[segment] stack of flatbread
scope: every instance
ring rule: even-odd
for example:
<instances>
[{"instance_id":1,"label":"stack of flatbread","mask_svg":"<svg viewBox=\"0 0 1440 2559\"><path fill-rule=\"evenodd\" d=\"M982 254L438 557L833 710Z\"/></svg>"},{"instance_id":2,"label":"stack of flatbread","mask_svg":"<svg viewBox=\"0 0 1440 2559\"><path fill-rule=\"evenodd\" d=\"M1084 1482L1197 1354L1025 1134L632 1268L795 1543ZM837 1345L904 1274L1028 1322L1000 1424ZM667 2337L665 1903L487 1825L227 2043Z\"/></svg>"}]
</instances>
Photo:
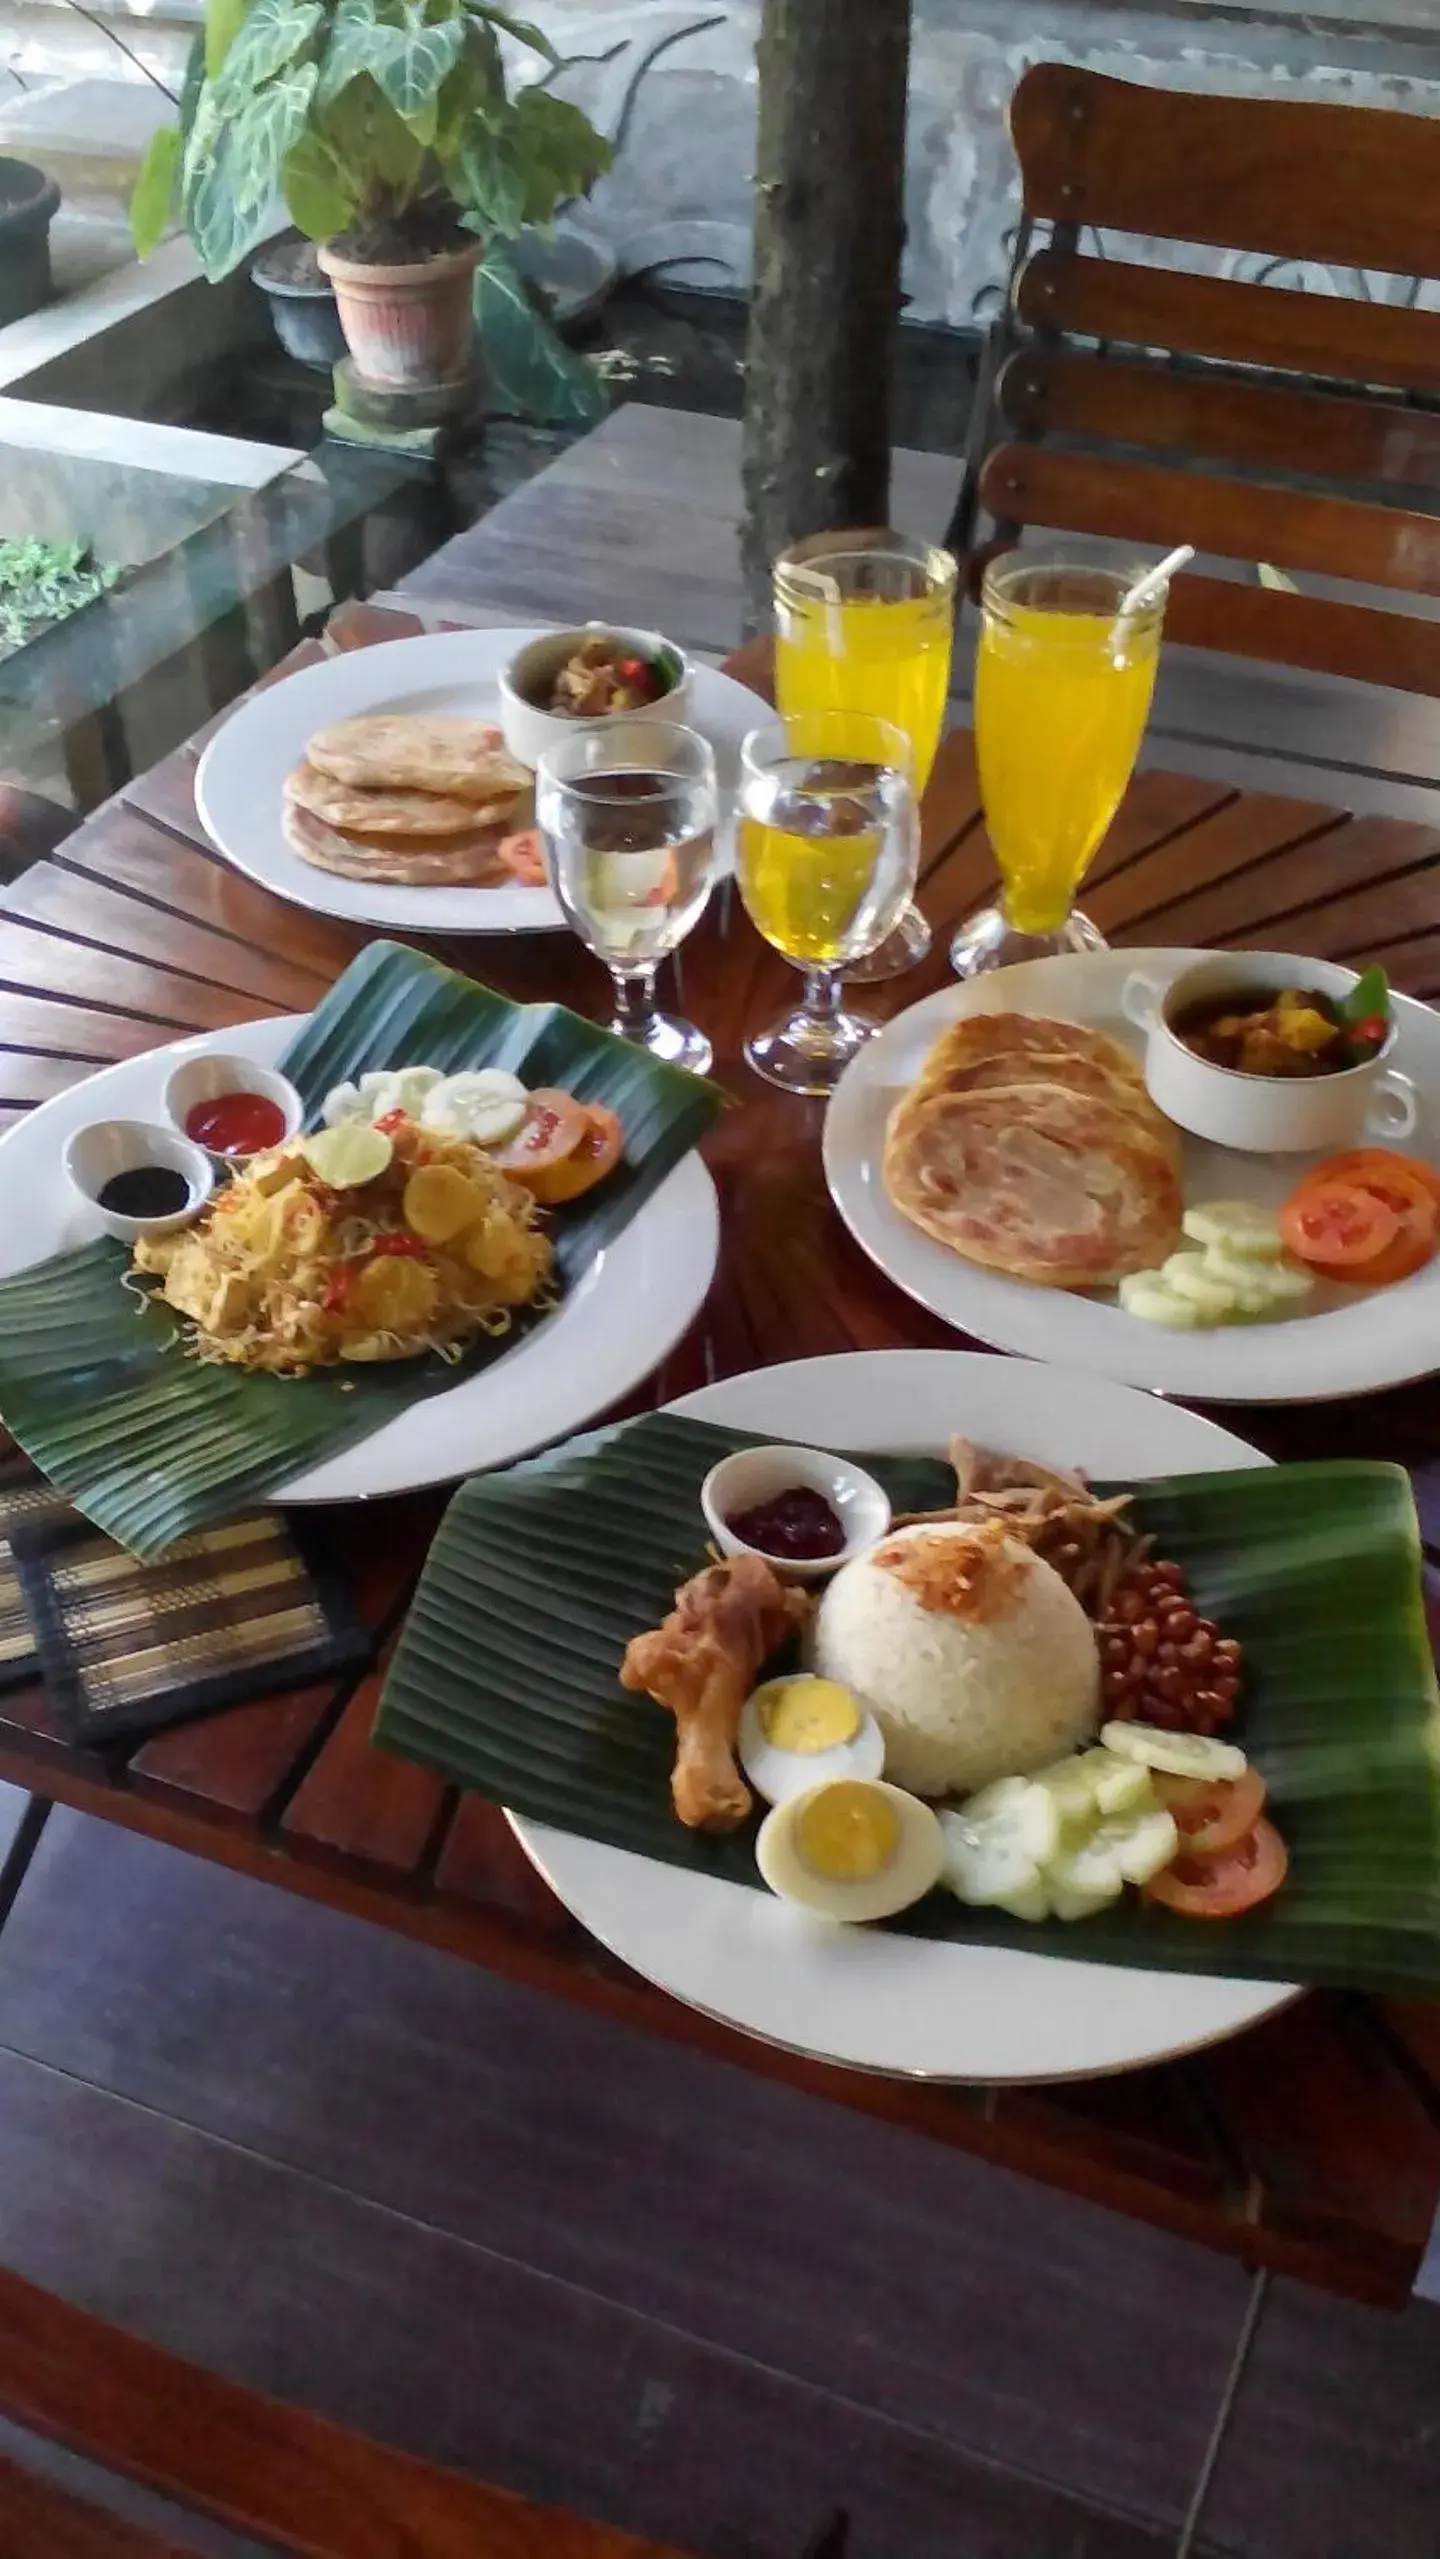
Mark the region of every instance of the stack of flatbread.
<instances>
[{"instance_id":1,"label":"stack of flatbread","mask_svg":"<svg viewBox=\"0 0 1440 2559\"><path fill-rule=\"evenodd\" d=\"M305 761L287 779L283 828L288 844L301 858L331 872L368 881L420 886L491 886L515 876L501 849L532 820L533 775L506 753L501 731L476 720L384 712L347 721L319 732L310 740Z\"/></svg>"},{"instance_id":2,"label":"stack of flatbread","mask_svg":"<svg viewBox=\"0 0 1440 2559\"><path fill-rule=\"evenodd\" d=\"M952 1024L935 1043L916 1083L890 1114L883 1164L883 1181L893 1203L907 1219L966 1259L1042 1285L1082 1289L1111 1285L1130 1272L1156 1266L1179 1244L1182 1207L1177 1133L1150 1100L1136 1059L1107 1034L1072 1022L1013 1014L971 1015Z\"/></svg>"}]
</instances>

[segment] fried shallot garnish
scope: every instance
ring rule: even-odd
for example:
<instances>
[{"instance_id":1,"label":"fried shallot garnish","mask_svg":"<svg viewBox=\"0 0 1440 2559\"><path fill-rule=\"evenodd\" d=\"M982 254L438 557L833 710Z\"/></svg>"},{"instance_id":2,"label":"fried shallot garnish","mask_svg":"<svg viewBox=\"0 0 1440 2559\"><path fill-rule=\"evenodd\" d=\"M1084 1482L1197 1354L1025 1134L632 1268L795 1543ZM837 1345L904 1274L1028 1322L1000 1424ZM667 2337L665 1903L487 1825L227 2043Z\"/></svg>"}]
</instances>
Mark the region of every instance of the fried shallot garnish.
<instances>
[{"instance_id":1,"label":"fried shallot garnish","mask_svg":"<svg viewBox=\"0 0 1440 2559\"><path fill-rule=\"evenodd\" d=\"M812 1603L803 1591L783 1583L763 1557L744 1553L700 1572L677 1591L675 1608L659 1627L634 1637L627 1646L620 1673L623 1687L647 1693L673 1713L678 1731L671 1791L676 1814L687 1827L726 1831L737 1828L751 1810L752 1798L733 1757L741 1711L763 1664L809 1616Z\"/></svg>"}]
</instances>

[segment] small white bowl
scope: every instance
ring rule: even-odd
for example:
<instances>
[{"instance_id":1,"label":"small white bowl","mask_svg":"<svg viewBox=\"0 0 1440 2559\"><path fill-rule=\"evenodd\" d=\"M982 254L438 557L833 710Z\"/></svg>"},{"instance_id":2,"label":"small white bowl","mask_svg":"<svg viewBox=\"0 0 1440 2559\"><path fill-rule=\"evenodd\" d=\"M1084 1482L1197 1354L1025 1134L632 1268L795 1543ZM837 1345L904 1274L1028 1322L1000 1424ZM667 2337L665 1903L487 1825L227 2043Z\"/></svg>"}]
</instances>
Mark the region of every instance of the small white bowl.
<instances>
[{"instance_id":1,"label":"small white bowl","mask_svg":"<svg viewBox=\"0 0 1440 2559\"><path fill-rule=\"evenodd\" d=\"M67 1180L105 1231L123 1242L172 1232L194 1221L211 1197L215 1180L215 1169L207 1152L171 1127L118 1119L90 1124L73 1133L65 1145L61 1161ZM150 1165L165 1167L183 1174L191 1193L184 1206L167 1215L148 1219L127 1216L100 1206L99 1193L115 1175Z\"/></svg>"},{"instance_id":2,"label":"small white bowl","mask_svg":"<svg viewBox=\"0 0 1440 2559\"><path fill-rule=\"evenodd\" d=\"M723 1555L761 1553L783 1579L808 1583L824 1580L878 1542L889 1531L891 1504L878 1481L852 1462L814 1448L790 1445L758 1445L724 1457L708 1474L701 1489L701 1506L710 1533ZM835 1555L808 1560L776 1556L749 1545L728 1526L729 1515L739 1514L798 1486L820 1492L830 1503L845 1530L845 1544Z\"/></svg>"},{"instance_id":3,"label":"small white bowl","mask_svg":"<svg viewBox=\"0 0 1440 2559\"><path fill-rule=\"evenodd\" d=\"M305 1113L299 1092L285 1076L236 1055L208 1054L188 1059L174 1069L164 1088L163 1105L167 1120L182 1137L187 1136L185 1120L197 1106L236 1093L251 1094L272 1101L282 1113L285 1127L279 1145L299 1132ZM239 1156L208 1148L203 1151L224 1163L246 1160Z\"/></svg>"},{"instance_id":4,"label":"small white bowl","mask_svg":"<svg viewBox=\"0 0 1440 2559\"><path fill-rule=\"evenodd\" d=\"M1388 1064L1398 1036L1393 1018L1388 1038L1374 1057L1343 1072L1273 1079L1213 1064L1190 1049L1171 1025L1190 1006L1219 996L1277 993L1287 987L1310 988L1338 1002L1357 984L1357 972L1340 964L1284 953L1238 952L1216 956L1180 972L1167 986L1137 971L1126 980L1120 1001L1127 1019L1146 1032L1145 1080L1151 1099L1167 1118L1192 1134L1238 1151L1269 1154L1341 1149L1370 1141L1392 1146L1412 1135L1420 1113L1411 1079Z\"/></svg>"},{"instance_id":5,"label":"small white bowl","mask_svg":"<svg viewBox=\"0 0 1440 2559\"><path fill-rule=\"evenodd\" d=\"M534 770L544 752L563 739L622 720L688 726L692 688L691 668L685 654L661 633L596 623L544 636L518 651L499 675L501 722L508 750L520 762ZM584 718L559 715L540 706L558 674L585 641L602 634L626 653L654 663L663 654L675 662L679 671L671 688L655 700L634 709Z\"/></svg>"}]
</instances>

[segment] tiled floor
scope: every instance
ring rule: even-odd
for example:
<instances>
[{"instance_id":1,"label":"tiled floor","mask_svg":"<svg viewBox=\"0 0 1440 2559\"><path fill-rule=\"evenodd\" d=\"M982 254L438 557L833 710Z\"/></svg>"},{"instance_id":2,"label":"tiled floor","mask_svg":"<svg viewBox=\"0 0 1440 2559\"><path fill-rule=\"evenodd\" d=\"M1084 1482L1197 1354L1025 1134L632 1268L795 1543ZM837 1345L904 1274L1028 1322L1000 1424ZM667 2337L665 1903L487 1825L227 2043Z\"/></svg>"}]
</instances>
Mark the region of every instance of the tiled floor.
<instances>
[{"instance_id":1,"label":"tiled floor","mask_svg":"<svg viewBox=\"0 0 1440 2559\"><path fill-rule=\"evenodd\" d=\"M1204 2252L702 2059L572 2014L429 1952L63 1812L54 1816L0 1943L0 2245L20 2271L195 2358L418 2450L721 2559L790 2559L835 2505L854 2516L853 2559L1170 2559L1181 2543L1252 2296L1241 2273ZM1435 2559L1440 2311L1389 2321L1278 2285L1267 2299L1193 2552L1261 2559Z\"/></svg>"}]
</instances>

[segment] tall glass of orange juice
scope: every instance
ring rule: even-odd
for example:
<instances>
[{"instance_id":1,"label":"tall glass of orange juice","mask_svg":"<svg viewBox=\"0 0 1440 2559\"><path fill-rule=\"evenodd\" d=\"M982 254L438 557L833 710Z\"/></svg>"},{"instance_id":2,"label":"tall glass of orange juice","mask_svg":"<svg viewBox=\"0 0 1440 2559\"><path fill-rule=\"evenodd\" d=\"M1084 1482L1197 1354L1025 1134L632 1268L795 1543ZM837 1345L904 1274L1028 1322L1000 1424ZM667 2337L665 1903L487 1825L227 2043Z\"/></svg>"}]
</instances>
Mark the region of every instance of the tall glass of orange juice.
<instances>
[{"instance_id":1,"label":"tall glass of orange juice","mask_svg":"<svg viewBox=\"0 0 1440 2559\"><path fill-rule=\"evenodd\" d=\"M1165 603L1164 590L1136 609L1122 611L1123 599L1144 572L1140 562L1113 569L1079 557L1013 552L989 564L983 581L973 709L981 801L1001 883L1001 902L968 920L951 945L952 962L961 975L1016 960L1103 947L1103 936L1074 905L1085 872L1111 824L1132 775L1150 710Z\"/></svg>"},{"instance_id":2,"label":"tall glass of orange juice","mask_svg":"<svg viewBox=\"0 0 1440 2559\"><path fill-rule=\"evenodd\" d=\"M916 793L924 791L938 750L949 688L956 590L956 563L951 553L884 528L814 536L791 547L775 565L776 703L784 718L813 713L855 713L896 727L909 740ZM880 978L914 965L929 948L929 930L913 902L882 948L845 971L852 978Z\"/></svg>"}]
</instances>

